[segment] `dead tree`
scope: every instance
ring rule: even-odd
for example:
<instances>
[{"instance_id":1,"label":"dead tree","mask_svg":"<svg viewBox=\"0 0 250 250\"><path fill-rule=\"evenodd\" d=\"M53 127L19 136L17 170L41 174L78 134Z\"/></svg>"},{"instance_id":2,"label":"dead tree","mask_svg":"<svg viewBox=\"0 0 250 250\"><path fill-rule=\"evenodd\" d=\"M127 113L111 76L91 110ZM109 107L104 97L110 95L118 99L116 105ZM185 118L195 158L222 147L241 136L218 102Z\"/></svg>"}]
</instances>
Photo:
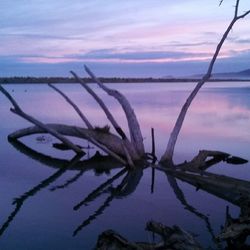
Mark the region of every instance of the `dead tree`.
<instances>
[{"instance_id":1,"label":"dead tree","mask_svg":"<svg viewBox=\"0 0 250 250\"><path fill-rule=\"evenodd\" d=\"M48 133L52 135L77 154L83 154L82 150L69 139L65 136L74 136L88 140L103 151L117 160L122 164L131 167L140 166L144 166L147 159L143 142L143 138L138 120L129 102L124 95L117 91L109 88L100 81L91 71L86 65L85 70L98 85L103 90L109 95L115 98L121 106L125 114L127 120L129 131L129 137L126 134L102 99L75 73L71 71L76 80L93 98L97 102L116 132L116 134L107 131L97 130L74 102L64 93L59 89L53 85L49 84L49 86L63 97L73 108L83 121L85 127L68 126L63 124L47 124L38 120L24 112L11 95L6 90L3 86L0 85L0 91L7 97L14 107L9 110L30 122L35 126L17 131L9 136L10 139L17 139L21 137L37 133ZM200 89L210 77L216 60L224 42L235 23L249 14L250 10L241 15L238 14L239 4L240 0L236 0L235 12L233 18L218 44L214 54L208 67L207 73L203 77L198 83L186 101L181 110L169 139L165 153L161 157L160 162L162 166L173 166L173 158L174 150L178 136L188 110L193 100Z\"/></svg>"}]
</instances>

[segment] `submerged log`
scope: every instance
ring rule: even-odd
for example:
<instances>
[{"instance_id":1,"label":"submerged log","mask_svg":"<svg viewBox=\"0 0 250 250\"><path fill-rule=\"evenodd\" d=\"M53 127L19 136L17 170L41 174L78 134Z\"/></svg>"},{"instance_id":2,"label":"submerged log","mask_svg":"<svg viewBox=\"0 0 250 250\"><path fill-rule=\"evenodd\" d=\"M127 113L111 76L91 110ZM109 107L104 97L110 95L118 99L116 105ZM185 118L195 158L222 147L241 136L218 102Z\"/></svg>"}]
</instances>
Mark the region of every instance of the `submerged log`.
<instances>
[{"instance_id":1,"label":"submerged log","mask_svg":"<svg viewBox=\"0 0 250 250\"><path fill-rule=\"evenodd\" d=\"M101 148L105 152L109 154L121 162L121 163L126 164L126 152L124 151L123 142L119 137L110 133L103 133L94 129L88 129L80 127L61 124L46 124L47 127L52 129L65 136L71 136L84 139L89 140L98 147L104 146L106 148ZM27 128L19 130L13 133L8 136L9 139L18 139L25 136L36 134L44 133L48 133L47 130L41 128L37 126L32 126ZM130 153L128 146L127 149ZM108 153L107 150L105 150L108 149Z\"/></svg>"},{"instance_id":2,"label":"submerged log","mask_svg":"<svg viewBox=\"0 0 250 250\"><path fill-rule=\"evenodd\" d=\"M198 173L180 170L166 169L165 171L170 174L177 178L194 186L198 189L204 190L214 195L230 202L240 207L243 203L243 201L250 201L250 182L242 180L237 179L232 177L205 172ZM162 167L158 167L158 169L162 170Z\"/></svg>"}]
</instances>

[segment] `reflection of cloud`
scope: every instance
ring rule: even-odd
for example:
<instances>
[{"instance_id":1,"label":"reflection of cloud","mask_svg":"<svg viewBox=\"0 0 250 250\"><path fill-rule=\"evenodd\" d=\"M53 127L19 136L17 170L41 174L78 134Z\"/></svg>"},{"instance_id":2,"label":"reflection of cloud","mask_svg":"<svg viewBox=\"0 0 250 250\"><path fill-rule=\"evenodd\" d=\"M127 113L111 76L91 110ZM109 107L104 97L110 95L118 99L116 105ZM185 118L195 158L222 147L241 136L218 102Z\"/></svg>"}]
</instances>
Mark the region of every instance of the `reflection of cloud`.
<instances>
[{"instance_id":1,"label":"reflection of cloud","mask_svg":"<svg viewBox=\"0 0 250 250\"><path fill-rule=\"evenodd\" d=\"M243 106L237 102L237 99L248 99L248 95L244 95L240 92L232 97L229 92L224 91L224 92L217 93L215 88L214 93L208 93L204 92L200 94L191 107L189 115L184 126L183 133L193 133L202 134L213 137L216 136L224 138L240 138L246 140L250 140L249 128L250 112L250 107Z\"/></svg>"}]
</instances>

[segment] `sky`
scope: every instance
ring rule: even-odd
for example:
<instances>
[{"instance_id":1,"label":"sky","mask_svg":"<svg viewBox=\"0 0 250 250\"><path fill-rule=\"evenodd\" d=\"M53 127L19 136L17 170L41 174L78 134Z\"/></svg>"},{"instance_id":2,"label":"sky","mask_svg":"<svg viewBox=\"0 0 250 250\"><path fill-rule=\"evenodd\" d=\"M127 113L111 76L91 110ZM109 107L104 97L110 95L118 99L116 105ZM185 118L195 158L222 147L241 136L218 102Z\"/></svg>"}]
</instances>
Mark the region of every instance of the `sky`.
<instances>
[{"instance_id":1,"label":"sky","mask_svg":"<svg viewBox=\"0 0 250 250\"><path fill-rule=\"evenodd\" d=\"M235 0L224 0L221 6L219 6L220 0L97 0L0 0L0 76L70 76L69 71L73 70L82 76L87 76L83 69L84 64L88 65L96 75L108 77L152 77L183 76L204 73L217 44L230 21L234 13ZM238 71L250 68L250 16L246 16L235 25L223 47L215 66L214 72ZM250 0L241 0L239 14L250 9Z\"/></svg>"}]
</instances>

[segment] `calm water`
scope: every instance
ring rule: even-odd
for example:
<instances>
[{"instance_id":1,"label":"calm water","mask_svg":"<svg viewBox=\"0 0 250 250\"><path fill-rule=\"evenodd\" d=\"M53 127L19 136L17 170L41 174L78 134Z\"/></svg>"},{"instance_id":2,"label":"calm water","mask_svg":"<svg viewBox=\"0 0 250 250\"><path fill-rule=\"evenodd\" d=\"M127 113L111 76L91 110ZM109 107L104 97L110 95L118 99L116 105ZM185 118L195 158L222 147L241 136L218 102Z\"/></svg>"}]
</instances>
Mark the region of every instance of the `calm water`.
<instances>
[{"instance_id":1,"label":"calm water","mask_svg":"<svg viewBox=\"0 0 250 250\"><path fill-rule=\"evenodd\" d=\"M0 242L0 249L6 250L25 249L58 249L62 250L81 249L93 249L99 233L112 228L131 241L139 241L152 242L152 235L144 230L146 222L153 219L169 226L176 224L188 231L198 235L197 238L203 246L217 249L212 239L220 230L220 225L224 224L226 206L229 205L232 215L237 216L240 209L225 201L203 191L196 192L195 188L181 181L177 182L185 196L186 202L193 207L196 213L186 209L176 197L170 186L166 175L156 170L155 177L154 193L151 189L152 169L147 169L137 175L138 183L131 181L131 186L121 194L113 196L111 190L120 184L125 176L121 174L105 191L86 205L75 207L92 191L119 172L120 168L101 174L91 170L85 171L74 169L63 172L55 162L44 164L42 156L32 156L23 147L18 149L8 142L7 135L30 124L9 111L12 104L0 93L0 112L1 116L0 133L0 199L1 203L0 222L1 231ZM250 83L229 83L209 83L198 95L189 111L177 143L174 159L176 163L192 159L200 149L207 149L224 151L250 160ZM181 107L193 86L193 83L157 84L115 84L111 85L125 94L133 106L141 125L147 151L151 152L151 140L150 131L153 126L155 130L157 157L161 156L166 147L169 135ZM46 85L6 85L5 88L12 94L23 109L42 121L47 122L72 124L81 126L82 122L63 99ZM94 125L102 126L108 123L105 117L96 104L79 85L63 85L57 85L74 100ZM46 136L46 142L42 143L36 140L37 135L20 140L35 151L54 158L70 160L73 156L73 152L64 152L51 148L51 144L58 141L50 136ZM249 163L241 166L220 163L208 170L246 180L250 179ZM121 125L126 126L126 122L122 112L115 101L100 91L95 85L91 85L104 99ZM91 148L86 151L85 159L95 154L95 149ZM77 141L81 146L88 146L87 141ZM12 204L17 197L17 203Z\"/></svg>"}]
</instances>

